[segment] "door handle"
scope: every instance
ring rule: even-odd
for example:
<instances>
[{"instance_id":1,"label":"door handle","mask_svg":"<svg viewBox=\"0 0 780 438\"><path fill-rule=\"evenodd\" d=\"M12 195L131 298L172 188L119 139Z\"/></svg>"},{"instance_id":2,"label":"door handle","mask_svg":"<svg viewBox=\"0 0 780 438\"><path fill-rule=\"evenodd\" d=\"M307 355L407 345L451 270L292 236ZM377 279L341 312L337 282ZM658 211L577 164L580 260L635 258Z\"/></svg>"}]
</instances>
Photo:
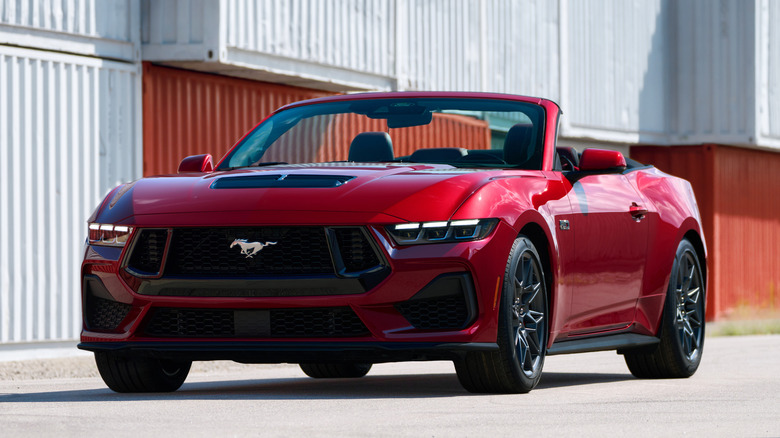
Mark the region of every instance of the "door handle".
<instances>
[{"instance_id":1,"label":"door handle","mask_svg":"<svg viewBox=\"0 0 780 438\"><path fill-rule=\"evenodd\" d=\"M638 221L642 220L648 212L647 209L642 206L638 205L637 203L633 202L629 209L629 211L633 218Z\"/></svg>"}]
</instances>

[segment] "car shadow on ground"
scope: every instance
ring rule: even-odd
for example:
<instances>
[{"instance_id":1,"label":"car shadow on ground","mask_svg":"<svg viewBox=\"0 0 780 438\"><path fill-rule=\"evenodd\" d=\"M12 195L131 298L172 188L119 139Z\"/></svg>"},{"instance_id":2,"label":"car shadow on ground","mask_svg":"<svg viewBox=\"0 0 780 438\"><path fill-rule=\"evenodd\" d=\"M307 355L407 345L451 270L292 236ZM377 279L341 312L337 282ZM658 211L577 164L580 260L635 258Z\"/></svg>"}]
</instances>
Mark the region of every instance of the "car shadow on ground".
<instances>
[{"instance_id":1,"label":"car shadow on ground","mask_svg":"<svg viewBox=\"0 0 780 438\"><path fill-rule=\"evenodd\" d=\"M360 379L321 379L299 378L236 380L185 383L178 391L172 393L152 394L117 394L106 388L30 393L10 393L0 394L0 403L79 402L112 401L173 400L219 400L223 399L238 400L355 399L414 398L434 398L464 396L486 396L478 394L470 394L461 387L454 373L440 374L404 375L370 375ZM544 373L540 384L533 392L539 392L553 388L615 382L635 379L629 374L579 373Z\"/></svg>"}]
</instances>

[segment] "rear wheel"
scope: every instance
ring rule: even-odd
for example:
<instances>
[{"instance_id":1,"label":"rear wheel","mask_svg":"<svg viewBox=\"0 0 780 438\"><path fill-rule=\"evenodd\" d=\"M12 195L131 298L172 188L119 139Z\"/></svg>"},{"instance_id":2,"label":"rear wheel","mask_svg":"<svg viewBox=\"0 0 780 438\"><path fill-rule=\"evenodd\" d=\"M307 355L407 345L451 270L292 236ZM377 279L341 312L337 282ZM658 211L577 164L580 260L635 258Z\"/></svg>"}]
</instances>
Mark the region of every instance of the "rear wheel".
<instances>
[{"instance_id":1,"label":"rear wheel","mask_svg":"<svg viewBox=\"0 0 780 438\"><path fill-rule=\"evenodd\" d=\"M700 363L704 344L705 320L705 285L699 259L694 246L685 238L679 245L673 266L660 328L660 342L652 351L642 350L625 352L624 357L629 369L634 376L641 378L682 378L689 377L695 373Z\"/></svg>"},{"instance_id":2,"label":"rear wheel","mask_svg":"<svg viewBox=\"0 0 780 438\"><path fill-rule=\"evenodd\" d=\"M470 352L464 358L455 362L456 371L460 382L464 388L471 392L484 393L527 393L537 385L541 377L546 350L548 309L544 275L539 256L533 244L528 238L521 236L514 242L506 268L499 313L499 323L497 339L499 350L494 352Z\"/></svg>"},{"instance_id":3,"label":"rear wheel","mask_svg":"<svg viewBox=\"0 0 780 438\"><path fill-rule=\"evenodd\" d=\"M130 358L107 353L95 353L95 359L100 375L108 387L114 391L122 393L151 392L171 392L177 390L184 382L189 372L191 365L191 361L174 361L151 358Z\"/></svg>"},{"instance_id":4,"label":"rear wheel","mask_svg":"<svg viewBox=\"0 0 780 438\"><path fill-rule=\"evenodd\" d=\"M357 378L365 376L372 367L372 363L301 363L300 367L305 374L313 378Z\"/></svg>"}]
</instances>

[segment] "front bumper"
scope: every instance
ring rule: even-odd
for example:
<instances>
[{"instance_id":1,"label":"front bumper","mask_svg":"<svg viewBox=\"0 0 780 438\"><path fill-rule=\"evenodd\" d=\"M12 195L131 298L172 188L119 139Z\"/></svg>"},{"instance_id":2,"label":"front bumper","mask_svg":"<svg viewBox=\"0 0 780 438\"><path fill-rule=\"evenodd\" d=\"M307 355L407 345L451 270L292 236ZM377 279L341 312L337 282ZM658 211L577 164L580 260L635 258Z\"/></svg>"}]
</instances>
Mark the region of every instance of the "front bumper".
<instances>
[{"instance_id":1,"label":"front bumper","mask_svg":"<svg viewBox=\"0 0 780 438\"><path fill-rule=\"evenodd\" d=\"M187 357L195 360L224 359L251 362L295 362L316 360L364 360L373 362L452 359L471 349L490 349L495 347L498 297L509 250L516 234L512 228L502 222L489 237L480 241L408 246L395 246L380 227L368 227L390 268L390 273L380 283L361 293L302 296L269 296L219 297L155 295L140 294L128 284L122 265L125 254L115 255L114 260L92 247L88 247L82 269L85 322L79 348L92 351L110 351L120 354ZM167 334L148 330L151 319L162 312L178 311L195 312L202 311L231 312L244 318L248 315L259 316L260 321L277 312L334 308L351 310L365 327L365 332L339 336L331 334L312 336L309 332L291 333L278 337L261 327L258 331L236 331L230 337L218 331L202 337L183 330ZM420 306L404 306L418 298L435 297L438 292L427 290L439 278L461 278L467 284L470 310L466 326L442 328L425 326L411 316ZM114 327L97 326L89 320L95 309L90 307L90 287L98 292L99 303L117 303L103 313L118 319ZM124 308L119 318L111 312L118 307Z\"/></svg>"}]
</instances>

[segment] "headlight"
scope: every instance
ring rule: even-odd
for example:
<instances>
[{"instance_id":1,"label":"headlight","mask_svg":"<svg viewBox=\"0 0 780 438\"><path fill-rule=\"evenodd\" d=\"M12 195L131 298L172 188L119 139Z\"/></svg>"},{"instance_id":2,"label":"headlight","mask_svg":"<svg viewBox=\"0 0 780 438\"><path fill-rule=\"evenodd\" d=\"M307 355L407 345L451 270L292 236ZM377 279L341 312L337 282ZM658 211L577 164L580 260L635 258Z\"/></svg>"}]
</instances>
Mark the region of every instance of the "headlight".
<instances>
[{"instance_id":1,"label":"headlight","mask_svg":"<svg viewBox=\"0 0 780 438\"><path fill-rule=\"evenodd\" d=\"M90 223L89 226L89 237L88 235L89 244L93 245L116 246L124 246L132 232L133 228L125 225L100 224L96 223Z\"/></svg>"},{"instance_id":2,"label":"headlight","mask_svg":"<svg viewBox=\"0 0 780 438\"><path fill-rule=\"evenodd\" d=\"M498 219L477 219L398 224L387 226L386 229L397 244L403 245L467 241L483 239L488 236L498 222Z\"/></svg>"}]
</instances>

